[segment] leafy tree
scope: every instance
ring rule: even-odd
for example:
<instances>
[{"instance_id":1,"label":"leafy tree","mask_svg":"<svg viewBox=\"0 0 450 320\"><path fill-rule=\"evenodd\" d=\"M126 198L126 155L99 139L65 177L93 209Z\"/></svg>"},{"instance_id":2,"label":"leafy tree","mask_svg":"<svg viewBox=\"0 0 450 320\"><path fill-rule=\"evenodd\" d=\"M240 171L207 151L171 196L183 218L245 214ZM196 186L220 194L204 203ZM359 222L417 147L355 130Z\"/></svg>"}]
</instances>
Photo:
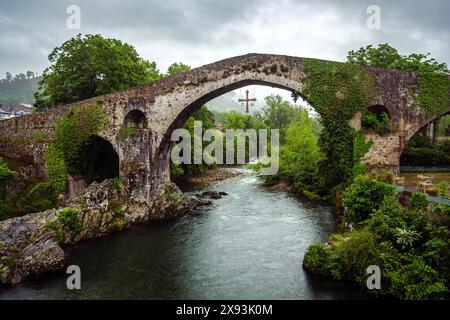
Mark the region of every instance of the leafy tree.
<instances>
[{"instance_id":1,"label":"leafy tree","mask_svg":"<svg viewBox=\"0 0 450 320\"><path fill-rule=\"evenodd\" d=\"M267 126L261 118L254 115L243 114L237 111L233 110L222 114L220 118L220 122L228 129L242 129L244 130L249 129L253 129L258 130L267 128Z\"/></svg>"},{"instance_id":2,"label":"leafy tree","mask_svg":"<svg viewBox=\"0 0 450 320\"><path fill-rule=\"evenodd\" d=\"M166 76L171 76L181 72L187 71L191 69L191 67L182 63L173 63L173 64L169 66Z\"/></svg>"},{"instance_id":3,"label":"leafy tree","mask_svg":"<svg viewBox=\"0 0 450 320\"><path fill-rule=\"evenodd\" d=\"M295 119L299 112L299 108L285 100L279 95L271 95L265 98L266 103L261 112L261 117L269 128L274 129L280 129L280 141L282 144L284 143L287 129L292 121Z\"/></svg>"},{"instance_id":4,"label":"leafy tree","mask_svg":"<svg viewBox=\"0 0 450 320\"><path fill-rule=\"evenodd\" d=\"M345 196L343 200L343 204L346 210L346 216L350 222L359 223L369 218L370 215L380 207L385 196L392 195L396 190L391 186L386 184L364 176L360 176L355 178L355 182L345 191Z\"/></svg>"},{"instance_id":5,"label":"leafy tree","mask_svg":"<svg viewBox=\"0 0 450 320\"><path fill-rule=\"evenodd\" d=\"M37 109L51 108L56 106L105 94L126 89L137 85L151 82L159 79L160 75L155 62L151 62L141 59L133 47L118 40L104 38L100 35L89 35L84 36L80 34L67 41L57 48L48 56L52 65L44 71L43 78L40 82L39 91L35 94Z\"/></svg>"},{"instance_id":6,"label":"leafy tree","mask_svg":"<svg viewBox=\"0 0 450 320\"><path fill-rule=\"evenodd\" d=\"M310 117L306 109L301 109L293 122L289 126L286 132L285 144L281 152L280 172L289 179L292 184L300 191L310 191L314 185L316 177L318 173L318 163L323 156L319 148L318 141L319 140L317 130L320 126L318 122L315 118Z\"/></svg>"},{"instance_id":7,"label":"leafy tree","mask_svg":"<svg viewBox=\"0 0 450 320\"><path fill-rule=\"evenodd\" d=\"M430 58L430 53L426 54L418 54L414 53L409 55L402 55L394 48L387 44L381 44L376 48L371 45L361 48L356 51L349 51L347 58L348 62L360 65L364 65L376 67L380 67L394 69L417 71L422 68L427 68L435 72L447 74L448 70L446 63L440 63L433 58Z\"/></svg>"}]
</instances>

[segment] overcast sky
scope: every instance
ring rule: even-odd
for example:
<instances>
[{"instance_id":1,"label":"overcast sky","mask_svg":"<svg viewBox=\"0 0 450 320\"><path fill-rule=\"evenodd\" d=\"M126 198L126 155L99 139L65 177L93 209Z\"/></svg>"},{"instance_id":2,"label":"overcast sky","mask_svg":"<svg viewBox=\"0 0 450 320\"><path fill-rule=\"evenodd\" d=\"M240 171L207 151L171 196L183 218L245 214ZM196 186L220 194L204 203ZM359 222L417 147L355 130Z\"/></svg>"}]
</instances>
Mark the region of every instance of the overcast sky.
<instances>
[{"instance_id":1,"label":"overcast sky","mask_svg":"<svg viewBox=\"0 0 450 320\"><path fill-rule=\"evenodd\" d=\"M41 73L48 64L47 56L54 48L78 33L87 34L99 33L106 37L117 38L133 45L143 58L157 62L159 69L164 72L172 62L182 62L195 67L229 57L249 53L273 53L344 61L348 51L363 46L388 42L405 54L413 52L430 53L440 61L450 64L450 20L448 16L450 9L450 1L446 0L331 0L180 0L130 0L124 1L102 0L85 0L81 1L51 0L0 0L0 78L7 70L13 74L30 70ZM81 30L69 30L65 24L69 16L66 12L68 5L77 4L81 10ZM369 16L366 9L371 5L377 5L381 11L381 29L368 29L366 23Z\"/></svg>"}]
</instances>

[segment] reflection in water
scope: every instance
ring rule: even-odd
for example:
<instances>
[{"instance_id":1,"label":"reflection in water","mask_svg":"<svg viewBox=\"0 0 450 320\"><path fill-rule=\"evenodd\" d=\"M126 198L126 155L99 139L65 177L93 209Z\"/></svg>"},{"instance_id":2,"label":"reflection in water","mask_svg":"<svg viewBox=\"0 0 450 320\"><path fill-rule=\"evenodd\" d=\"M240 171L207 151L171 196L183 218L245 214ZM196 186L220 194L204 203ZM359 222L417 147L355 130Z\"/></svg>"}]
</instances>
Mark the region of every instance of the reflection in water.
<instances>
[{"instance_id":1,"label":"reflection in water","mask_svg":"<svg viewBox=\"0 0 450 320\"><path fill-rule=\"evenodd\" d=\"M174 221L157 223L138 227L97 240L83 243L71 249L68 254L70 264L80 265L82 272L82 290L75 292L67 290L65 284L66 276L63 272L23 284L1 292L0 299L18 298L33 299L107 298L140 299L337 299L364 298L356 288L307 274L301 267L304 252L310 243L324 240L336 229L331 207L304 204L284 192L267 190L250 174L220 182L207 188L226 192L230 195L214 202L214 205L195 216L188 216Z\"/></svg>"}]
</instances>

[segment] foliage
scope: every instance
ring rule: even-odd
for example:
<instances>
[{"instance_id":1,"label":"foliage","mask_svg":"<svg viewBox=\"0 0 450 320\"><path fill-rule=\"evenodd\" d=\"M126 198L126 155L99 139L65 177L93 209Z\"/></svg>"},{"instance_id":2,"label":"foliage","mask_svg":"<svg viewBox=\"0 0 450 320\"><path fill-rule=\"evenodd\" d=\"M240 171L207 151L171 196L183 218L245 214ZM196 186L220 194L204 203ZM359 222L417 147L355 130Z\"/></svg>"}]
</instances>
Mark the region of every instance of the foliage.
<instances>
[{"instance_id":1,"label":"foliage","mask_svg":"<svg viewBox=\"0 0 450 320\"><path fill-rule=\"evenodd\" d=\"M348 234L343 235L342 241L338 241L333 244L333 250L330 250L328 259L327 268L335 280L350 280L354 279L361 284L364 283L367 278L366 270L369 265L378 265L378 255L376 243L376 238L372 233L365 229L361 229Z\"/></svg>"},{"instance_id":2,"label":"foliage","mask_svg":"<svg viewBox=\"0 0 450 320\"><path fill-rule=\"evenodd\" d=\"M329 193L331 189L350 182L353 177L353 169L355 164L354 153L355 130L350 126L349 121L357 112L365 110L366 106L371 105L377 92L373 77L359 66L348 63L340 63L309 59L303 60L306 77L302 93L305 99L313 105L315 109L322 117L323 130L319 142L324 158L319 165L320 180L320 189L325 193Z\"/></svg>"},{"instance_id":3,"label":"foliage","mask_svg":"<svg viewBox=\"0 0 450 320\"><path fill-rule=\"evenodd\" d=\"M18 216L29 213L41 212L55 207L57 205L58 197L57 193L51 184L47 182L41 182L37 183L31 184L29 186L24 188L24 190L18 193L14 196L8 202L8 215L12 217L13 216Z\"/></svg>"},{"instance_id":4,"label":"foliage","mask_svg":"<svg viewBox=\"0 0 450 320\"><path fill-rule=\"evenodd\" d=\"M123 126L121 127L117 136L119 139L124 140L125 140L136 135L137 131L137 127L134 125L130 125L132 126Z\"/></svg>"},{"instance_id":5,"label":"foliage","mask_svg":"<svg viewBox=\"0 0 450 320\"><path fill-rule=\"evenodd\" d=\"M422 166L426 167L435 166L441 166L443 167L450 166L450 153L443 149L440 144L433 147L429 145L422 147L412 147L408 145L405 149L401 156L401 164L405 166Z\"/></svg>"},{"instance_id":6,"label":"foliage","mask_svg":"<svg viewBox=\"0 0 450 320\"><path fill-rule=\"evenodd\" d=\"M113 186L114 189L118 190L122 190L123 186L123 185L119 177L115 177L117 178L114 178L112 182Z\"/></svg>"},{"instance_id":7,"label":"foliage","mask_svg":"<svg viewBox=\"0 0 450 320\"><path fill-rule=\"evenodd\" d=\"M63 208L57 215L57 217L59 221L63 226L69 228L67 229L75 234L78 234L81 230L81 225L78 216L78 212L76 209L70 208Z\"/></svg>"},{"instance_id":8,"label":"foliage","mask_svg":"<svg viewBox=\"0 0 450 320\"><path fill-rule=\"evenodd\" d=\"M293 119L296 118L300 111L299 107L284 100L281 96L277 95L270 95L265 98L265 106L261 109L261 113L259 116L270 129L276 129L280 130L280 143L284 144L287 129L291 123Z\"/></svg>"},{"instance_id":9,"label":"foliage","mask_svg":"<svg viewBox=\"0 0 450 320\"><path fill-rule=\"evenodd\" d=\"M424 209L428 205L428 201L425 194L420 193L416 192L411 195L409 201L409 206L413 209Z\"/></svg>"},{"instance_id":10,"label":"foliage","mask_svg":"<svg viewBox=\"0 0 450 320\"><path fill-rule=\"evenodd\" d=\"M354 137L353 150L353 177L357 177L357 176L365 174L369 169L368 165L363 163L362 161L369 150L373 144L372 140L367 141L364 134L362 132L358 132Z\"/></svg>"},{"instance_id":11,"label":"foliage","mask_svg":"<svg viewBox=\"0 0 450 320\"><path fill-rule=\"evenodd\" d=\"M103 129L107 122L106 114L100 103L84 107L79 107L71 111L68 115L58 119L55 136L50 147L45 154L46 167L52 184L56 190L60 192L65 190L67 181L67 173L77 173L81 174L84 167L85 167L83 153L83 148L92 136L96 135Z\"/></svg>"},{"instance_id":12,"label":"foliage","mask_svg":"<svg viewBox=\"0 0 450 320\"><path fill-rule=\"evenodd\" d=\"M390 125L390 121L388 113L384 112L382 112L380 116L375 113L370 111L367 111L362 114L361 124L363 128L368 129L372 129L377 133L381 135L385 135L391 131Z\"/></svg>"},{"instance_id":13,"label":"foliage","mask_svg":"<svg viewBox=\"0 0 450 320\"><path fill-rule=\"evenodd\" d=\"M412 254L401 254L395 250L391 250L391 252L382 255L383 261L383 275L384 282L383 287L383 291L387 294L406 300L433 299L438 299L443 297L448 291L446 284L440 277L437 271L432 268L422 257Z\"/></svg>"},{"instance_id":14,"label":"foliage","mask_svg":"<svg viewBox=\"0 0 450 320\"><path fill-rule=\"evenodd\" d=\"M126 89L137 85L154 81L160 79L160 74L154 62L149 62L140 58L133 47L118 40L112 39L106 39L99 35L79 35L67 41L57 48L48 56L52 65L43 71L43 77L39 84L39 92L35 93L37 109L49 108L93 97Z\"/></svg>"},{"instance_id":15,"label":"foliage","mask_svg":"<svg viewBox=\"0 0 450 320\"><path fill-rule=\"evenodd\" d=\"M437 62L434 58L430 58L430 54L411 54L408 56L400 55L396 49L387 44L380 44L377 49L370 45L355 51L351 50L348 54L347 59L350 63L367 66L380 67L391 69L396 69L418 71L421 67L426 66L434 71L438 73L448 73L448 69L446 64Z\"/></svg>"},{"instance_id":16,"label":"foliage","mask_svg":"<svg viewBox=\"0 0 450 320\"><path fill-rule=\"evenodd\" d=\"M312 187L316 184L316 177L318 173L318 163L323 157L318 145L318 136L314 129L318 126L316 119L310 117L306 109L301 109L295 119L287 129L285 143L281 151L280 158L280 172L283 176L288 178L291 184L299 191L311 192Z\"/></svg>"},{"instance_id":17,"label":"foliage","mask_svg":"<svg viewBox=\"0 0 450 320\"><path fill-rule=\"evenodd\" d=\"M15 173L15 172L8 168L8 167L2 158L0 156L0 219L6 217L7 211L7 207L4 201L5 194L7 182Z\"/></svg>"},{"instance_id":18,"label":"foliage","mask_svg":"<svg viewBox=\"0 0 450 320\"><path fill-rule=\"evenodd\" d=\"M214 115L205 107L207 106L202 106L199 110L192 114L188 119L183 128L190 132L190 136L194 138L194 139L199 138L194 135L194 122L199 120L202 124L202 134L209 129L215 128ZM186 174L193 174L204 173L210 167L204 163L198 165L194 164L186 164L176 165L172 162L170 163L171 169L171 176L174 180L174 178L180 177ZM194 141L192 138L191 155L193 159L194 149ZM204 146L205 148L206 142L202 141L203 148Z\"/></svg>"},{"instance_id":19,"label":"foliage","mask_svg":"<svg viewBox=\"0 0 450 320\"><path fill-rule=\"evenodd\" d=\"M328 258L326 248L324 244L320 243L316 243L309 246L305 254L304 258L304 262L303 262L307 269L317 273L326 274L326 266L328 262Z\"/></svg>"},{"instance_id":20,"label":"foliage","mask_svg":"<svg viewBox=\"0 0 450 320\"><path fill-rule=\"evenodd\" d=\"M395 231L396 239L397 237L396 243L400 245L403 249L405 249L409 247L412 247L414 242L420 239L421 235L417 231L413 230L409 230L405 228L396 228Z\"/></svg>"},{"instance_id":21,"label":"foliage","mask_svg":"<svg viewBox=\"0 0 450 320\"><path fill-rule=\"evenodd\" d=\"M398 196L394 192L384 197L379 206L375 202L367 203L366 211L371 212L356 230L342 234L332 235L328 241L327 245L315 244L309 248L305 257L305 267L314 272L333 277L339 280L350 280L364 285L367 277L364 270L371 265L376 265L381 267L382 283L381 289L369 293L381 294L403 299L437 299L448 298L450 277L450 243L448 225L448 214L450 206L434 205L431 211L426 210L423 200L416 195L412 195L406 206L400 203Z\"/></svg>"},{"instance_id":22,"label":"foliage","mask_svg":"<svg viewBox=\"0 0 450 320\"><path fill-rule=\"evenodd\" d=\"M358 176L352 185L346 189L343 204L345 208L345 216L350 222L359 223L369 218L370 214L377 210L382 202L385 196L392 195L395 190L393 187L386 184L364 176Z\"/></svg>"},{"instance_id":23,"label":"foliage","mask_svg":"<svg viewBox=\"0 0 450 320\"><path fill-rule=\"evenodd\" d=\"M65 243L67 234L74 235L78 235L82 230L82 226L79 219L77 210L73 208L68 207L63 209L59 211L56 215L57 220L47 221L45 225L48 228L53 231L55 237L59 243Z\"/></svg>"},{"instance_id":24,"label":"foliage","mask_svg":"<svg viewBox=\"0 0 450 320\"><path fill-rule=\"evenodd\" d=\"M52 145L45 153L45 164L48 175L51 183L55 190L60 192L65 191L67 183L67 166L64 159L64 155L63 151L56 146Z\"/></svg>"},{"instance_id":25,"label":"foliage","mask_svg":"<svg viewBox=\"0 0 450 320\"><path fill-rule=\"evenodd\" d=\"M166 76L171 76L177 74L181 72L187 71L191 69L191 67L182 63L173 63L173 64L169 66Z\"/></svg>"},{"instance_id":26,"label":"foliage","mask_svg":"<svg viewBox=\"0 0 450 320\"><path fill-rule=\"evenodd\" d=\"M437 182L436 187L438 191L438 196L443 197L450 198L450 183L448 182L442 181L438 183Z\"/></svg>"}]
</instances>

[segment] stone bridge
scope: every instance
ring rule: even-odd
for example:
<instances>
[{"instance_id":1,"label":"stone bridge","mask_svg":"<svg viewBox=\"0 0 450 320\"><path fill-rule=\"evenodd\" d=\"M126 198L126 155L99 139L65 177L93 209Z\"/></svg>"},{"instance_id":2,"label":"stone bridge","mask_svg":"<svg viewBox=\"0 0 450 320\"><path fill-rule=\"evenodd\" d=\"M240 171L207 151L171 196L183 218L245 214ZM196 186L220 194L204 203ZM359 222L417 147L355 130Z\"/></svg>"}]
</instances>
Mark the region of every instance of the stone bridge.
<instances>
[{"instance_id":1,"label":"stone bridge","mask_svg":"<svg viewBox=\"0 0 450 320\"><path fill-rule=\"evenodd\" d=\"M249 54L220 61L145 85L136 87L123 91L75 103L42 113L37 113L0 122L0 155L15 165L14 169L37 181L48 179L44 163L44 154L54 134L57 120L77 108L88 108L95 104L102 104L108 116L108 126L98 135L111 144L118 156L120 178L135 199L147 201L159 187L170 180L169 161L170 138L173 130L183 126L188 117L208 101L234 89L253 84L270 86L285 89L301 95L305 77L302 58L277 55ZM374 143L365 160L372 166L389 168L398 172L400 155L410 138L421 128L438 117L427 117L415 103L413 97L408 93L410 88L418 89L418 78L414 72L410 72L377 68L367 68L376 81L379 91L374 106L381 107L389 113L393 133L383 136L369 134ZM119 133L129 120L139 123L138 133L130 137L121 138ZM358 130L361 125L361 115L357 113L351 124Z\"/></svg>"}]
</instances>

